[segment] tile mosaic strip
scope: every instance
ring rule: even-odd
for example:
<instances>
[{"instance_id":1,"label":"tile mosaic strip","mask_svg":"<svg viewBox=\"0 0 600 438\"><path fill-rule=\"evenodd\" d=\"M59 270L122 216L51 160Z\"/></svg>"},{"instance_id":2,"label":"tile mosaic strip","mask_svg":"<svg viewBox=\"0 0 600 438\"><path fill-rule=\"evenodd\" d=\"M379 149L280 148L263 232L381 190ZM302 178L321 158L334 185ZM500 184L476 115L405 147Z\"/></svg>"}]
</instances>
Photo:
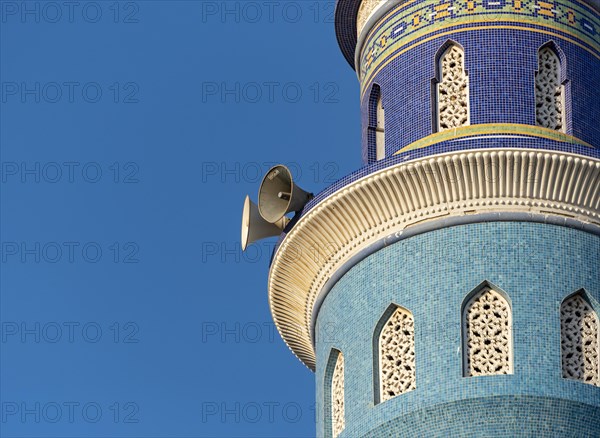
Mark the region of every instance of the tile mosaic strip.
<instances>
[{"instance_id":1,"label":"tile mosaic strip","mask_svg":"<svg viewBox=\"0 0 600 438\"><path fill-rule=\"evenodd\" d=\"M520 24L515 29L534 30L523 26L540 26L533 31L543 31L554 36L573 39L600 58L600 16L587 8L569 0L557 0L546 2L538 0L501 0L495 1L485 0L481 1L463 0L438 0L440 1L420 2L412 1L402 4L390 12L368 36L360 56L360 75L363 85L369 83L371 79L390 56L396 55L412 43L423 43L426 37L449 28L471 25L470 30L477 30L476 24L494 23L493 27L503 28L498 23L509 23Z\"/></svg>"}]
</instances>

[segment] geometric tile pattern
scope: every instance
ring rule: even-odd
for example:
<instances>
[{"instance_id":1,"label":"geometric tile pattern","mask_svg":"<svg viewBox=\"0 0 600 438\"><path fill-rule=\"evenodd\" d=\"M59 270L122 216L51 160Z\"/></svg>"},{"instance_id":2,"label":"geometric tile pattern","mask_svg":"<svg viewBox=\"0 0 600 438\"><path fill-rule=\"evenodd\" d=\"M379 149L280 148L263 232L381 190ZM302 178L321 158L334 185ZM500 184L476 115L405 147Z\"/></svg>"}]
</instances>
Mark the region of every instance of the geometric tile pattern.
<instances>
[{"instance_id":1,"label":"geometric tile pattern","mask_svg":"<svg viewBox=\"0 0 600 438\"><path fill-rule=\"evenodd\" d=\"M389 55L398 51L433 31L439 31L445 28L460 25L475 25L479 23L507 23L529 26L534 25L565 33L577 39L579 44L585 45L591 51L600 52L600 16L577 2L568 0L500 0L496 1L486 0L438 0L432 1L402 3L381 19L375 31L371 33L362 50L360 65L360 76L363 87L370 82L370 78Z\"/></svg>"}]
</instances>

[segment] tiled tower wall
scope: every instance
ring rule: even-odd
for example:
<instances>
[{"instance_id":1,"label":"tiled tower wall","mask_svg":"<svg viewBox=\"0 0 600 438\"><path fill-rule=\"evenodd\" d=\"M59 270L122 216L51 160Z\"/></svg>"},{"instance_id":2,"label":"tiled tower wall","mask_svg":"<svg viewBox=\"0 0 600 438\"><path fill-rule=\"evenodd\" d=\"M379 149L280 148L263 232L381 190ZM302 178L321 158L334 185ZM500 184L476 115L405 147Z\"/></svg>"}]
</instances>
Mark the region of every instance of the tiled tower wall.
<instances>
[{"instance_id":1,"label":"tiled tower wall","mask_svg":"<svg viewBox=\"0 0 600 438\"><path fill-rule=\"evenodd\" d=\"M495 222L450 227L419 235L400 241L373 254L356 265L342 277L326 297L318 315L315 334L317 358L316 382L318 415L317 436L329 436L330 424L324 413L324 390L328 359L332 349L342 350L345 360L345 428L340 437L375 436L470 436L503 437L509 436L584 437L600 437L600 388L562 378L560 348L560 304L565 297L582 288L587 292L597 313L600 313L600 236L564 227L537 223ZM463 378L461 342L461 308L466 296L486 280L507 294L512 306L514 354L514 374ZM414 316L416 368L416 389L375 405L373 333L378 321L392 303L410 310Z\"/></svg>"},{"instance_id":2,"label":"tiled tower wall","mask_svg":"<svg viewBox=\"0 0 600 438\"><path fill-rule=\"evenodd\" d=\"M411 1L396 7L371 30L364 44L360 59L363 161L369 163L375 161L375 152L369 148L369 113L373 111L370 93L373 84L380 84L385 110L386 157L434 132L434 79L436 75L436 55L448 40L453 40L464 48L470 91L470 124L508 123L535 126L535 74L538 67L537 51L543 44L553 41L563 53L566 66L566 97L572 109L567 115L567 134L600 148L600 46L600 16L593 9L578 1L560 0L544 2L534 0L487 2L451 1Z\"/></svg>"},{"instance_id":3,"label":"tiled tower wall","mask_svg":"<svg viewBox=\"0 0 600 438\"><path fill-rule=\"evenodd\" d=\"M339 437L374 436L503 436L600 437L600 389L596 386L562 378L560 302L573 293L584 288L596 311L600 315L600 236L567 227L531 222L488 222L442 228L402 240L372 254L356 264L340 278L326 296L316 316L314 336L316 354L317 436L331 437L331 419L325 405L325 389L332 370L330 358L334 349L344 355L345 428ZM305 214L339 188L382 168L427 155L464 149L515 147L566 151L595 158L600 157L600 13L580 0L507 0L491 1L425 0L398 3L370 29L358 57L363 131L362 152L366 166L327 189L305 208ZM462 308L466 298L485 281L507 294L512 312L513 374L476 377L463 377ZM374 331L393 303L413 313L417 388L377 404L377 355L374 351ZM462 47L469 80L470 125L449 133L435 132L435 85L437 58L450 39ZM550 41L560 49L565 90L566 127L564 134L536 126L535 74L538 68L538 50ZM370 95L372 84L380 85L385 111L386 159L376 162L372 147L374 102Z\"/></svg>"}]
</instances>

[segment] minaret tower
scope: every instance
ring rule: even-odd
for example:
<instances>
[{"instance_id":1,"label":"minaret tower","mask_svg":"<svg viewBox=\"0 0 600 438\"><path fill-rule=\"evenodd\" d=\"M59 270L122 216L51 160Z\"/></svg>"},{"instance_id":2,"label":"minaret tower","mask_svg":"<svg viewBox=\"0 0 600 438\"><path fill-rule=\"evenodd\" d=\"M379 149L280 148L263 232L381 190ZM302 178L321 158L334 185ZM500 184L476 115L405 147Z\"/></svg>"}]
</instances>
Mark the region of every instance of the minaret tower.
<instances>
[{"instance_id":1,"label":"minaret tower","mask_svg":"<svg viewBox=\"0 0 600 438\"><path fill-rule=\"evenodd\" d=\"M337 0L335 26L342 53L358 74L362 115L362 167L314 196L284 229L269 270L269 301L276 326L293 353L316 374L317 437L401 436L600 437L600 4L599 0Z\"/></svg>"}]
</instances>

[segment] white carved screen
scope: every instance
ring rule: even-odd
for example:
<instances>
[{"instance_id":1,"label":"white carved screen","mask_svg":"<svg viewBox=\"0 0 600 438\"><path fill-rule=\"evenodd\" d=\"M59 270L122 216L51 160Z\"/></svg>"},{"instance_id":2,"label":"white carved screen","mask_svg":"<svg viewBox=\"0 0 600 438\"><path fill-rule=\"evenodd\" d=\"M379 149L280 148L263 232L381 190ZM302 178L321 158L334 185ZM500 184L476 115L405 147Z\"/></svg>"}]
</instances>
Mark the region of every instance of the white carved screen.
<instances>
[{"instance_id":1,"label":"white carved screen","mask_svg":"<svg viewBox=\"0 0 600 438\"><path fill-rule=\"evenodd\" d=\"M416 388L416 373L414 327L414 319L411 313L401 308L397 308L387 321L381 331L379 339L380 394L380 401L385 401Z\"/></svg>"},{"instance_id":2,"label":"white carved screen","mask_svg":"<svg viewBox=\"0 0 600 438\"><path fill-rule=\"evenodd\" d=\"M561 83L561 67L560 60L556 53L549 47L543 47L538 53L538 69L535 80L536 114L536 125L559 131L564 131L564 88Z\"/></svg>"},{"instance_id":3,"label":"white carved screen","mask_svg":"<svg viewBox=\"0 0 600 438\"><path fill-rule=\"evenodd\" d=\"M332 376L331 393L331 404L333 438L337 437L343 430L345 426L344 388L344 358L342 353L339 352Z\"/></svg>"},{"instance_id":4,"label":"white carved screen","mask_svg":"<svg viewBox=\"0 0 600 438\"><path fill-rule=\"evenodd\" d=\"M465 376L475 376L505 374L512 374L512 319L510 306L506 299L499 293L489 288L485 288L472 297L465 307L463 318L464 332Z\"/></svg>"},{"instance_id":5,"label":"white carved screen","mask_svg":"<svg viewBox=\"0 0 600 438\"><path fill-rule=\"evenodd\" d=\"M599 335L598 318L592 307L587 303L581 295L577 294L564 301L561 306L561 338L562 372L563 377L576 380L593 385L600 386L599 365Z\"/></svg>"},{"instance_id":6,"label":"white carved screen","mask_svg":"<svg viewBox=\"0 0 600 438\"><path fill-rule=\"evenodd\" d=\"M468 125L470 124L469 117L469 81L464 64L464 51L459 46L454 44L447 49L440 58L439 65L439 82L437 85L437 111L438 131L442 131Z\"/></svg>"}]
</instances>

